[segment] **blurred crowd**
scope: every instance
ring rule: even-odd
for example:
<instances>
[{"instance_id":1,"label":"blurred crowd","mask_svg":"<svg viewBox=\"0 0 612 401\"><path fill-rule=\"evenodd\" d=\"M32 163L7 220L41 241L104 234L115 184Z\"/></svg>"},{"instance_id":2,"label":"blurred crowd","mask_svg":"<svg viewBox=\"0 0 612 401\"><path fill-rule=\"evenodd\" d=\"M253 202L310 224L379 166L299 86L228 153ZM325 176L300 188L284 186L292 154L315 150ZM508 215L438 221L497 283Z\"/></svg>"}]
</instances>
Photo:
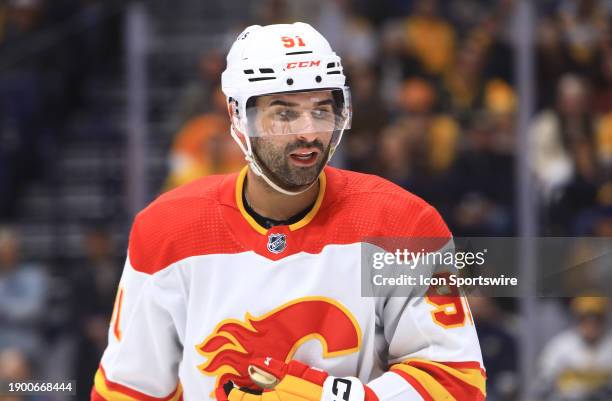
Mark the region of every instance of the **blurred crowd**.
<instances>
[{"instance_id":1,"label":"blurred crowd","mask_svg":"<svg viewBox=\"0 0 612 401\"><path fill-rule=\"evenodd\" d=\"M517 88L514 71L514 37L522 22L514 20L514 0L333 0L266 0L252 6L252 20L228 28L228 37L239 33L245 25L305 21L311 23L327 37L342 59L352 93L354 120L333 163L349 169L381 175L424 198L441 212L455 236L512 236L518 234L515 197ZM532 3L537 13L535 45L535 112L528 132L531 162L540 208L538 227L541 236L612 236L612 4L609 0L543 0ZM79 399L86 399L99 356L104 346L125 244L115 244L104 222L90 221L82 226L84 257L68 282L55 282L47 267L20 259L18 230L6 227L0 230L0 379L34 377L77 378ZM541 318L552 323L533 383L522 383L519 371L518 313L512 301L475 297L469 301L475 317L488 375L488 400L515 400L524 387L532 387L534 400L612 400L612 348L606 299L585 297L552 302L554 312ZM0 222L9 218L28 175L39 174L47 159L35 149L48 149L48 138L61 139L62 117L82 106L79 78L110 53L94 51L101 38L93 32L64 49L66 53L50 64L35 59L31 66L0 74L0 192L14 195L1 197ZM175 120L180 122L168 155L168 173L161 192L205 175L235 171L244 165L243 155L230 137L225 99L219 87L226 49L221 47L204 52L195 66L198 79L185 83L175 104ZM18 46L20 36L45 28L45 22L62 15L78 2L83 25L95 21L98 2L93 0L67 1L15 0L0 4L0 48ZM75 57L86 61L85 72L74 64Z\"/></svg>"},{"instance_id":2,"label":"blurred crowd","mask_svg":"<svg viewBox=\"0 0 612 401\"><path fill-rule=\"evenodd\" d=\"M108 64L101 61L115 53L113 33L116 21L106 18L111 0L103 8L100 0L2 0L0 4L0 186L0 221L9 221L15 218L20 197L29 182L45 176L53 162L55 151L65 137L66 127L72 117L88 105L84 97L86 79L101 72Z\"/></svg>"},{"instance_id":3,"label":"blurred crowd","mask_svg":"<svg viewBox=\"0 0 612 401\"><path fill-rule=\"evenodd\" d=\"M106 346L108 325L110 320L124 256L117 252L117 247L103 221L94 221L84 225L83 240L84 257L77 266L67 271L70 281L59 280L52 275L47 267L23 259L19 233L14 229L0 226L0 381L41 379L56 380L76 380L76 394L79 400L88 399L94 372L97 368L101 353Z\"/></svg>"},{"instance_id":4,"label":"blurred crowd","mask_svg":"<svg viewBox=\"0 0 612 401\"><path fill-rule=\"evenodd\" d=\"M60 280L53 274L57 267L24 257L21 234L15 225L20 202L27 186L35 180L49 179L58 149L67 135L66 127L79 112L91 106L85 99L85 85L90 77L104 74L110 63L102 62L111 55L115 60L116 18L109 17L109 4L94 0L0 0L0 382L37 379L76 380L82 385L76 387L78 399L87 399L91 380L106 342L106 330L112 308L123 257L117 259L110 235L103 222L84 222L82 229L83 256L74 270L60 265L71 281ZM22 399L42 400L54 398L39 396L25 397L0 394L0 399L15 401Z\"/></svg>"}]
</instances>

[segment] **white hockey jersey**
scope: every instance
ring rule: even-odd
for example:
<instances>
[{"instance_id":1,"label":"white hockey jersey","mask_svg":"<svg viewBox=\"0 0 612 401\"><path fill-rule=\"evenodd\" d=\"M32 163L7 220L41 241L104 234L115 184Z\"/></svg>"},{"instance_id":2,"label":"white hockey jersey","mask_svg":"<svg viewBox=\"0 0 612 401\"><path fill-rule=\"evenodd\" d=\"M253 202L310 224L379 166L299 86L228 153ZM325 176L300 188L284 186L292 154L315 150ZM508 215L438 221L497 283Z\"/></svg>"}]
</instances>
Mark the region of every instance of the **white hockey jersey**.
<instances>
[{"instance_id":1,"label":"white hockey jersey","mask_svg":"<svg viewBox=\"0 0 612 401\"><path fill-rule=\"evenodd\" d=\"M371 388L380 401L483 400L485 396L485 373L475 329L465 299L453 297L361 297L360 241L367 237L452 237L436 210L419 198L378 177L326 167L320 179L320 192L312 210L301 220L288 226L262 227L244 210L241 194L247 167L239 174L207 177L162 195L136 217L130 236L128 254L109 330L109 343L102 358L92 391L92 401L174 400L201 401L213 396L215 388L230 380L242 385L252 385L246 370L250 358L270 356L285 361L296 359L337 376L356 376Z\"/></svg>"}]
</instances>

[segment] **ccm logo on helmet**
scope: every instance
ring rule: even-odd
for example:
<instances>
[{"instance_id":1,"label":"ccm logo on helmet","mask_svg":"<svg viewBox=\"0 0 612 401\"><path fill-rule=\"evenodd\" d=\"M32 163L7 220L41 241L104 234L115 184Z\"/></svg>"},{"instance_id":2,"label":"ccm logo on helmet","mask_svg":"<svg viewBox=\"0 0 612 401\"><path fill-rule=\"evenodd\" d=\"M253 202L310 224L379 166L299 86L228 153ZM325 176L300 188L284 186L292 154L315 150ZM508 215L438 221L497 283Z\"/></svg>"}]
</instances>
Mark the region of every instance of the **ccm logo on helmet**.
<instances>
[{"instance_id":1,"label":"ccm logo on helmet","mask_svg":"<svg viewBox=\"0 0 612 401\"><path fill-rule=\"evenodd\" d=\"M320 64L320 60L310 60L312 61L308 61L292 62L288 63L286 67L287 69L300 68L312 67L319 66Z\"/></svg>"}]
</instances>

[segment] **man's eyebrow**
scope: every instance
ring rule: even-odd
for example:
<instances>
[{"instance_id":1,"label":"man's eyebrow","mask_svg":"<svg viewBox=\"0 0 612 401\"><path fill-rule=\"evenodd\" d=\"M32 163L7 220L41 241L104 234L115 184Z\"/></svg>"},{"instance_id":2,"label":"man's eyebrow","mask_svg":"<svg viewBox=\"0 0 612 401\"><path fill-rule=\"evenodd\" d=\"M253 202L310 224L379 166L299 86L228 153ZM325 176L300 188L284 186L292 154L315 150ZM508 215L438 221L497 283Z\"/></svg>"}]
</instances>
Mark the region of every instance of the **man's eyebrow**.
<instances>
[{"instance_id":1,"label":"man's eyebrow","mask_svg":"<svg viewBox=\"0 0 612 401\"><path fill-rule=\"evenodd\" d=\"M331 105L334 103L332 99L327 99L315 103L316 106Z\"/></svg>"},{"instance_id":2,"label":"man's eyebrow","mask_svg":"<svg viewBox=\"0 0 612 401\"><path fill-rule=\"evenodd\" d=\"M274 106L295 107L299 106L299 104L292 102L276 99L271 102L268 106ZM334 103L332 99L326 99L314 103L315 106L332 105Z\"/></svg>"},{"instance_id":3,"label":"man's eyebrow","mask_svg":"<svg viewBox=\"0 0 612 401\"><path fill-rule=\"evenodd\" d=\"M274 100L268 105L270 106L274 106L276 105L288 107L294 107L298 106L298 104L277 99L278 100Z\"/></svg>"}]
</instances>

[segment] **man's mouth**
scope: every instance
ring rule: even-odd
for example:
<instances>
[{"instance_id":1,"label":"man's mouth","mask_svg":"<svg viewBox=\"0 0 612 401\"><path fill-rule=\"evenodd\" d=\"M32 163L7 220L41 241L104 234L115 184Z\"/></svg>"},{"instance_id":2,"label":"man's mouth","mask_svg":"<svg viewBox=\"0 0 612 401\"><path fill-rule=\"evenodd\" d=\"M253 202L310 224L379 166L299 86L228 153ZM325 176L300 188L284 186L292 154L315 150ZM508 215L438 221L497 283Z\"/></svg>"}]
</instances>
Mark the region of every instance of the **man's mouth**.
<instances>
[{"instance_id":1,"label":"man's mouth","mask_svg":"<svg viewBox=\"0 0 612 401\"><path fill-rule=\"evenodd\" d=\"M290 157L294 164L305 167L313 165L316 161L320 152L318 149L314 149L310 148L311 149L299 149L291 153L290 152Z\"/></svg>"}]
</instances>

